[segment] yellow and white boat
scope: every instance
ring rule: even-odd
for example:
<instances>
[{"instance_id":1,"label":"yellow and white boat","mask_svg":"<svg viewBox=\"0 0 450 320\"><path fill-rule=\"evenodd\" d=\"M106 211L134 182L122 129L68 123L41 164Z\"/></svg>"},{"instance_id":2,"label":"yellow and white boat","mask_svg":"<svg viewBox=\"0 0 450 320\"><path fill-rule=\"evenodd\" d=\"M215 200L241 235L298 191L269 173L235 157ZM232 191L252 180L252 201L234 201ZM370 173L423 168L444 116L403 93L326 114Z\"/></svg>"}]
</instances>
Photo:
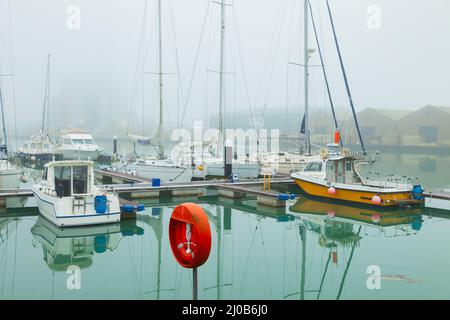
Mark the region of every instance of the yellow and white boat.
<instances>
[{"instance_id":1,"label":"yellow and white boat","mask_svg":"<svg viewBox=\"0 0 450 320\"><path fill-rule=\"evenodd\" d=\"M409 177L396 177L391 175L384 179L379 179L362 178L355 168L355 164L362 159L361 155L350 153L348 149L340 148L339 144L336 143L327 145L327 149L323 149L321 153L321 159L309 162L302 171L291 174L291 176L304 192L311 196L326 198L381 207L385 207L398 206L404 204L419 204L423 199L423 190L421 186L415 183L413 178Z\"/></svg>"}]
</instances>

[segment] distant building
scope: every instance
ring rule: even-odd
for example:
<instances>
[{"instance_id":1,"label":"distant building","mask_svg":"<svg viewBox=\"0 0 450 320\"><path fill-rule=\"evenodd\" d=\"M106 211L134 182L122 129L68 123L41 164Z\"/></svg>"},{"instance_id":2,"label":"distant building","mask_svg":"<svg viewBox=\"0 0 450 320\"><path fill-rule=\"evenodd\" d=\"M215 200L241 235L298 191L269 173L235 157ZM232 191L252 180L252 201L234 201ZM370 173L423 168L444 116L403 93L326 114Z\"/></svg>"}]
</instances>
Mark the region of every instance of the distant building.
<instances>
[{"instance_id":1,"label":"distant building","mask_svg":"<svg viewBox=\"0 0 450 320\"><path fill-rule=\"evenodd\" d=\"M401 145L422 145L446 147L450 147L450 107L441 107L428 105L409 114L398 121L398 132L400 136Z\"/></svg>"},{"instance_id":2,"label":"distant building","mask_svg":"<svg viewBox=\"0 0 450 320\"><path fill-rule=\"evenodd\" d=\"M410 111L391 109L383 109L367 108L356 114L358 121L362 137L365 144L382 144L393 145L399 143L397 128L398 121L409 113ZM353 117L349 117L343 122L342 129L343 136L347 138L344 140L349 144L357 144L359 141L354 120Z\"/></svg>"},{"instance_id":3,"label":"distant building","mask_svg":"<svg viewBox=\"0 0 450 320\"><path fill-rule=\"evenodd\" d=\"M357 113L357 117L363 139L366 145L395 146L399 145L408 146L423 146L450 147L450 107L441 107L428 105L416 110L412 110L367 108ZM299 134L303 110L288 110L280 108L277 109L267 109L264 118L258 120L262 127L268 129L278 128L282 134L293 135ZM328 108L314 108L310 115L310 121L311 143L323 145L332 141L334 129L334 121ZM338 108L336 111L342 137L344 144L350 145L359 144L359 141L355 124L352 114L348 109ZM248 113L242 111L232 115L226 115L227 127L247 129L252 127L251 118ZM217 116L211 116L210 125L217 126ZM255 114L262 114L259 109Z\"/></svg>"}]
</instances>

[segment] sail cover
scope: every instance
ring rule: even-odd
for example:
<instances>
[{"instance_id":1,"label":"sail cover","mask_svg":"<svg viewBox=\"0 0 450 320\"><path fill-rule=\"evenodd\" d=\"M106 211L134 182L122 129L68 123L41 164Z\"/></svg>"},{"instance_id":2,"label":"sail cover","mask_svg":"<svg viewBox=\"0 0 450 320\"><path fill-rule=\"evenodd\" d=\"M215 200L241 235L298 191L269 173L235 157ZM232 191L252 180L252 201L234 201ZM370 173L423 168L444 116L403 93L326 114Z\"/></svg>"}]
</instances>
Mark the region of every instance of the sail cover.
<instances>
[{"instance_id":1,"label":"sail cover","mask_svg":"<svg viewBox=\"0 0 450 320\"><path fill-rule=\"evenodd\" d=\"M300 134L304 134L306 133L305 122L305 116L304 114L302 121L300 130Z\"/></svg>"},{"instance_id":2,"label":"sail cover","mask_svg":"<svg viewBox=\"0 0 450 320\"><path fill-rule=\"evenodd\" d=\"M152 137L141 136L139 135L129 134L128 137L132 142L137 143L141 145L151 145L152 143Z\"/></svg>"}]
</instances>

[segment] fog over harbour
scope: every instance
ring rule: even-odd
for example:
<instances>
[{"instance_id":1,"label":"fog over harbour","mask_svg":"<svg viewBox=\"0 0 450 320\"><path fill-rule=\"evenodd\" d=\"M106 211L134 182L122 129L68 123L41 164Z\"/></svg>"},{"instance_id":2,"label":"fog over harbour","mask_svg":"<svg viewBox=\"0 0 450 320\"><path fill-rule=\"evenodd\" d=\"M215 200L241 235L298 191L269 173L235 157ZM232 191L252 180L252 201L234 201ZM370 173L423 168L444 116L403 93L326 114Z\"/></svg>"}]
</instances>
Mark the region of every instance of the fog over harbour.
<instances>
[{"instance_id":1,"label":"fog over harbour","mask_svg":"<svg viewBox=\"0 0 450 320\"><path fill-rule=\"evenodd\" d=\"M158 119L157 62L157 8L155 0L110 1L66 0L0 0L0 57L1 79L9 134L30 135L40 128L46 73L47 55L51 54L50 97L50 131L56 131L69 125L82 127L98 135L123 134L128 130L150 135L155 132ZM450 106L448 87L450 83L450 47L447 36L450 25L450 2L445 0L418 1L414 0L330 0L339 39L357 111L367 108L417 109L427 104ZM226 10L226 41L225 68L227 72L225 88L225 110L229 113L270 108L279 108L280 112L303 108L303 70L287 62L303 63L303 1L236 0ZM194 119L206 121L218 111L219 63L220 29L220 6L208 0L185 1L162 0L162 10L165 122L170 129L179 126L192 127ZM348 104L324 1L311 0L336 105L346 109ZM323 107L327 105L322 76L318 68L311 71L311 107ZM73 7L79 9L79 28L69 28L74 15ZM318 54L313 54L311 64L319 64ZM316 47L312 30L309 46ZM145 50L139 51L140 41Z\"/></svg>"}]
</instances>

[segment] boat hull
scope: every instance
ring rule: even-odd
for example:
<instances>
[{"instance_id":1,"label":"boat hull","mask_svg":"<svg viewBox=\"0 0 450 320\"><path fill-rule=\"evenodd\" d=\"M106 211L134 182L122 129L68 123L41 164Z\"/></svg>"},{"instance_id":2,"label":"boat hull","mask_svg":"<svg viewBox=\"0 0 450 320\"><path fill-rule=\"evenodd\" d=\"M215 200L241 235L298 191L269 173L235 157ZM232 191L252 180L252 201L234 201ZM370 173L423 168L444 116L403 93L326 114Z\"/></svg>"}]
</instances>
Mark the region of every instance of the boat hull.
<instances>
[{"instance_id":1,"label":"boat hull","mask_svg":"<svg viewBox=\"0 0 450 320\"><path fill-rule=\"evenodd\" d=\"M261 164L243 163L232 163L232 170L233 174L238 174L240 179L241 178L247 179L252 178L258 178L261 170ZM207 176L220 177L224 176L224 163L211 163L206 165Z\"/></svg>"},{"instance_id":2,"label":"boat hull","mask_svg":"<svg viewBox=\"0 0 450 320\"><path fill-rule=\"evenodd\" d=\"M62 158L65 160L77 160L75 159L83 160L87 160L96 161L98 158L100 154L100 150L80 150L63 149L57 151L62 154Z\"/></svg>"},{"instance_id":3,"label":"boat hull","mask_svg":"<svg viewBox=\"0 0 450 320\"><path fill-rule=\"evenodd\" d=\"M22 164L28 167L35 168L40 168L42 167L48 162L55 160L57 161L62 160L63 156L61 154L45 153L34 154L22 152L17 152L17 156L21 161Z\"/></svg>"},{"instance_id":4,"label":"boat hull","mask_svg":"<svg viewBox=\"0 0 450 320\"><path fill-rule=\"evenodd\" d=\"M193 172L193 168L186 168L174 166L146 165L134 165L134 169L136 170L136 175L142 177L150 179L159 179L164 182L187 182L192 180Z\"/></svg>"},{"instance_id":5,"label":"boat hull","mask_svg":"<svg viewBox=\"0 0 450 320\"><path fill-rule=\"evenodd\" d=\"M45 218L59 227L64 227L81 226L101 224L114 223L120 222L121 213L120 210L120 205L117 196L111 194L107 194L109 211L104 214L97 214L94 205L94 199L95 195L87 196L86 201L86 207L82 211L80 207L74 206L74 197L59 197L53 196L44 192L37 186L33 186L32 189L34 195L41 215Z\"/></svg>"},{"instance_id":6,"label":"boat hull","mask_svg":"<svg viewBox=\"0 0 450 320\"><path fill-rule=\"evenodd\" d=\"M297 177L293 177L296 184L300 187L302 191L311 196L330 199L379 207L391 207L398 206L402 204L420 204L421 201L412 199L410 190L394 191L384 191L378 188L373 188L373 191L368 188L364 188L368 190L353 190L346 188L340 188L335 185L333 186L336 191L333 195L328 192L330 186L324 183L323 184L316 182L309 181ZM379 196L382 201L378 204L374 203L372 200L374 196Z\"/></svg>"},{"instance_id":7,"label":"boat hull","mask_svg":"<svg viewBox=\"0 0 450 320\"><path fill-rule=\"evenodd\" d=\"M22 174L22 170L18 168L13 167L10 167L6 168L1 168L0 171L0 189L11 189L18 188L20 185L20 178Z\"/></svg>"}]
</instances>

